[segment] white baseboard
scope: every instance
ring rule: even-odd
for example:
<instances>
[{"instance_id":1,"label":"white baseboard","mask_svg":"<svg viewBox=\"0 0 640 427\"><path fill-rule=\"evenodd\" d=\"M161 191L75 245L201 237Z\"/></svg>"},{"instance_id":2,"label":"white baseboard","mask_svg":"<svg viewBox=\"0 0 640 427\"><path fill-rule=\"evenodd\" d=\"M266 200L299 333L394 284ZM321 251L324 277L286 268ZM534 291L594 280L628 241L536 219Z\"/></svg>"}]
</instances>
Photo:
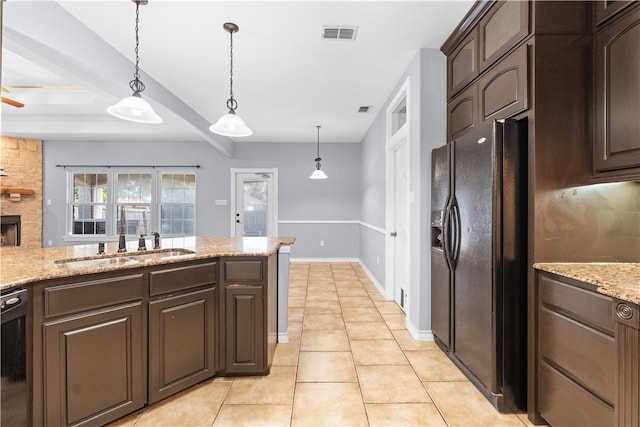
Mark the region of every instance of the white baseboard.
<instances>
[{"instance_id":1,"label":"white baseboard","mask_svg":"<svg viewBox=\"0 0 640 427\"><path fill-rule=\"evenodd\" d=\"M406 328L410 333L414 339L421 341L434 341L434 337L431 330L419 330L410 322L407 316L405 323Z\"/></svg>"},{"instance_id":2,"label":"white baseboard","mask_svg":"<svg viewBox=\"0 0 640 427\"><path fill-rule=\"evenodd\" d=\"M290 258L290 262L293 263L295 262L306 263L318 262L322 263L335 262L356 262L360 263L360 260L357 258Z\"/></svg>"},{"instance_id":3,"label":"white baseboard","mask_svg":"<svg viewBox=\"0 0 640 427\"><path fill-rule=\"evenodd\" d=\"M279 333L278 335L277 342L280 343L287 343L289 342L288 333L286 332L284 333Z\"/></svg>"},{"instance_id":4,"label":"white baseboard","mask_svg":"<svg viewBox=\"0 0 640 427\"><path fill-rule=\"evenodd\" d=\"M367 268L362 262L363 261L359 260L358 261L361 267L365 272L369 278L374 284L378 289L383 297L385 296L385 290L381 283L380 284L374 276Z\"/></svg>"}]
</instances>

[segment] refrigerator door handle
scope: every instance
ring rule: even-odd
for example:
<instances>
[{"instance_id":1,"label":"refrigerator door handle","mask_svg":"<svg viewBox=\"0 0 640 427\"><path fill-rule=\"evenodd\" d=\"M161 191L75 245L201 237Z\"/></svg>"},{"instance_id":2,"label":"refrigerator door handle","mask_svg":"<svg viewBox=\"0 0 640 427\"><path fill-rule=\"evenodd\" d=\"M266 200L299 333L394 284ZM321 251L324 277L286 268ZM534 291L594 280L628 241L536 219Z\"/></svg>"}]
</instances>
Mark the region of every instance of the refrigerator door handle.
<instances>
[{"instance_id":1,"label":"refrigerator door handle","mask_svg":"<svg viewBox=\"0 0 640 427\"><path fill-rule=\"evenodd\" d=\"M444 210L444 215L442 223L442 244L444 256L448 266L451 268L452 266L451 262L450 249L450 226L451 208L450 203L447 203Z\"/></svg>"},{"instance_id":2,"label":"refrigerator door handle","mask_svg":"<svg viewBox=\"0 0 640 427\"><path fill-rule=\"evenodd\" d=\"M452 262L454 263L457 261L460 251L461 222L460 217L460 210L455 199L450 209L451 210L452 226L451 233L452 239L449 256Z\"/></svg>"}]
</instances>

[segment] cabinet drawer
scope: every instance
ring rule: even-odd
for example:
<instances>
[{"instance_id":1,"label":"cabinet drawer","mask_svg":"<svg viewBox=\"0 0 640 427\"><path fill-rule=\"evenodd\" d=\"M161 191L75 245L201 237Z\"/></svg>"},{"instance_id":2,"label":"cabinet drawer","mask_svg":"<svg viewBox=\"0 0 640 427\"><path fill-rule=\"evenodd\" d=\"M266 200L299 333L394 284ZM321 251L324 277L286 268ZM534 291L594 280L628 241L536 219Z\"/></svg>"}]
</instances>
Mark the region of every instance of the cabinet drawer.
<instances>
[{"instance_id":1,"label":"cabinet drawer","mask_svg":"<svg viewBox=\"0 0 640 427\"><path fill-rule=\"evenodd\" d=\"M150 273L150 296L179 291L215 283L217 274L216 262L210 262L205 264L193 265L177 267L159 271L154 271Z\"/></svg>"},{"instance_id":2,"label":"cabinet drawer","mask_svg":"<svg viewBox=\"0 0 640 427\"><path fill-rule=\"evenodd\" d=\"M542 363L540 367L540 386L539 403L540 413L550 425L567 426L611 426L615 425L614 409L595 397L547 364ZM568 408L580 408L573 410L568 410Z\"/></svg>"},{"instance_id":3,"label":"cabinet drawer","mask_svg":"<svg viewBox=\"0 0 640 427\"><path fill-rule=\"evenodd\" d=\"M130 275L108 278L66 285L54 286L44 289L44 302L45 318L87 311L130 301L144 297L145 278L143 273Z\"/></svg>"},{"instance_id":4,"label":"cabinet drawer","mask_svg":"<svg viewBox=\"0 0 640 427\"><path fill-rule=\"evenodd\" d=\"M594 330L555 312L543 307L540 314L540 355L545 361L562 370L573 380L595 394L601 399L612 406L615 400L616 388L615 359L616 349L615 342L613 337Z\"/></svg>"},{"instance_id":5,"label":"cabinet drawer","mask_svg":"<svg viewBox=\"0 0 640 427\"><path fill-rule=\"evenodd\" d=\"M612 298L561 282L546 274L539 274L540 299L543 304L572 318L580 321L596 329L607 333L613 335L614 326L614 322L612 310Z\"/></svg>"},{"instance_id":6,"label":"cabinet drawer","mask_svg":"<svg viewBox=\"0 0 640 427\"><path fill-rule=\"evenodd\" d=\"M495 4L489 12L482 19L479 24L479 37L480 47L479 51L480 67L481 71L526 37L529 33L529 2L523 1L502 1Z\"/></svg>"},{"instance_id":7,"label":"cabinet drawer","mask_svg":"<svg viewBox=\"0 0 640 427\"><path fill-rule=\"evenodd\" d=\"M223 282L238 281L263 282L265 277L264 272L264 264L262 260L241 260L243 259L235 260L231 260L227 259L227 260L222 261L222 272Z\"/></svg>"},{"instance_id":8,"label":"cabinet drawer","mask_svg":"<svg viewBox=\"0 0 640 427\"><path fill-rule=\"evenodd\" d=\"M523 45L505 59L499 63L478 81L480 118L482 122L490 121L507 118L528 108L528 52L527 45Z\"/></svg>"}]
</instances>

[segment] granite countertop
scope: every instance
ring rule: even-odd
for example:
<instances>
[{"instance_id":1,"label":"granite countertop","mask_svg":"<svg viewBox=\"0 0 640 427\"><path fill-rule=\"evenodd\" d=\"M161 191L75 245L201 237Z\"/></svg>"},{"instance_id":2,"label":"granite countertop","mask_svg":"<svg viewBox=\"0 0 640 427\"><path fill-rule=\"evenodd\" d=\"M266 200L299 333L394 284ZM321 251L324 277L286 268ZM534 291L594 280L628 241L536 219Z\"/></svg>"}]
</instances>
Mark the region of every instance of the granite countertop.
<instances>
[{"instance_id":1,"label":"granite countertop","mask_svg":"<svg viewBox=\"0 0 640 427\"><path fill-rule=\"evenodd\" d=\"M275 253L283 246L290 246L297 240L293 237L279 237L275 238L259 237L231 238L227 237L186 237L182 238L161 238L161 249L166 250L179 248L190 250L194 254L148 260L143 263L100 265L77 268L58 268L53 262L59 260L71 260L81 258L103 258L97 255L97 243L62 247L30 249L15 247L0 249L0 291L15 287L28 285L37 281L125 269L222 256L267 256ZM117 256L136 255L138 240L127 241L127 252ZM104 244L107 256L117 254L117 242Z\"/></svg>"},{"instance_id":2,"label":"granite countertop","mask_svg":"<svg viewBox=\"0 0 640 427\"><path fill-rule=\"evenodd\" d=\"M637 304L640 304L640 263L537 263L532 266L537 269L594 285L599 293Z\"/></svg>"}]
</instances>

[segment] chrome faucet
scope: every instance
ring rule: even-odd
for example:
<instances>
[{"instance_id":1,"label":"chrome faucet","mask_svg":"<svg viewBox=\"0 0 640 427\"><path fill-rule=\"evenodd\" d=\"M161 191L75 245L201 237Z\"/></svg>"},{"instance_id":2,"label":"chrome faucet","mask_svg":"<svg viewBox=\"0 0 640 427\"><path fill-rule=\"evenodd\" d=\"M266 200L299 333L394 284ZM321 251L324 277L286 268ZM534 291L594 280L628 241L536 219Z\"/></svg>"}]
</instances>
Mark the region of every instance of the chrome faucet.
<instances>
[{"instance_id":1,"label":"chrome faucet","mask_svg":"<svg viewBox=\"0 0 640 427\"><path fill-rule=\"evenodd\" d=\"M154 237L154 244L153 249L160 249L160 234L157 232L153 232L152 234Z\"/></svg>"},{"instance_id":2,"label":"chrome faucet","mask_svg":"<svg viewBox=\"0 0 640 427\"><path fill-rule=\"evenodd\" d=\"M119 253L127 251L126 247L125 232L126 223L124 206L121 206L120 230L119 237L119 243L117 252Z\"/></svg>"},{"instance_id":3,"label":"chrome faucet","mask_svg":"<svg viewBox=\"0 0 640 427\"><path fill-rule=\"evenodd\" d=\"M147 236L144 234L140 234L140 237L138 243L138 251L145 251L147 250L146 246L146 242L144 237Z\"/></svg>"}]
</instances>

